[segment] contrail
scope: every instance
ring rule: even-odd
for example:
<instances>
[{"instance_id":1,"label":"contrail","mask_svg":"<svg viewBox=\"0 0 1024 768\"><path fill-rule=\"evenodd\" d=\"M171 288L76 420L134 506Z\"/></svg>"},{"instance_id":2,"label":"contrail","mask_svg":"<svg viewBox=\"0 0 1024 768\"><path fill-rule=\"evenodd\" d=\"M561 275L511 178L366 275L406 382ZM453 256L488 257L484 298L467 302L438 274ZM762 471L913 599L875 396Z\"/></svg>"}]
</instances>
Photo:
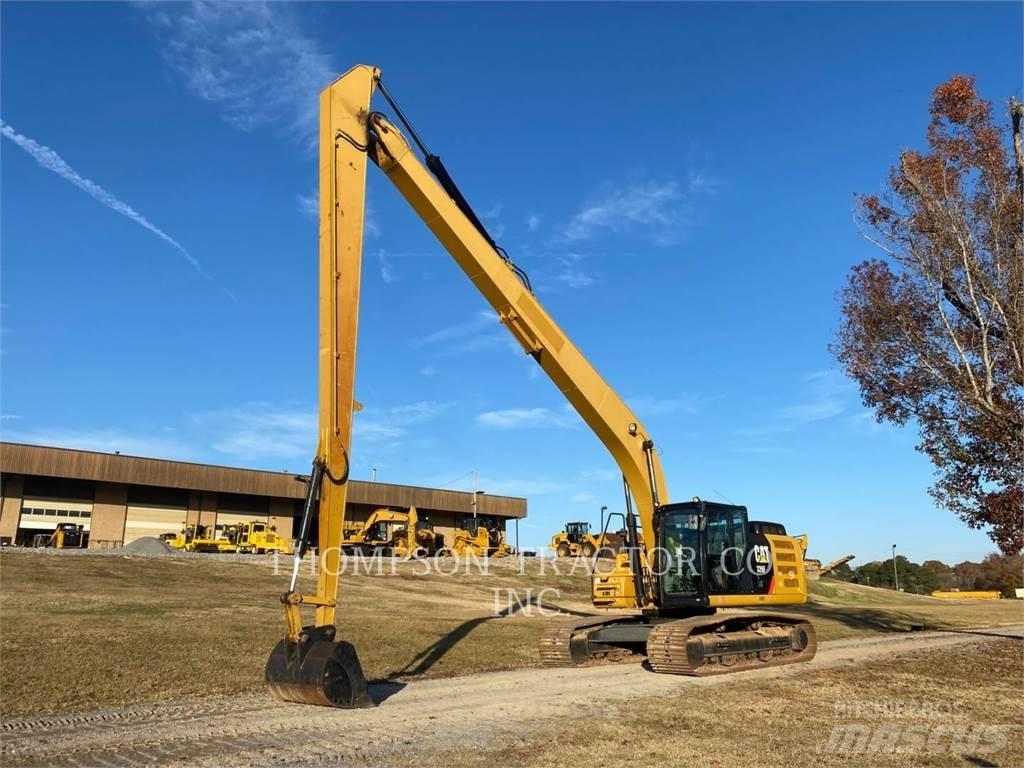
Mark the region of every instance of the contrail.
<instances>
[{"instance_id":1,"label":"contrail","mask_svg":"<svg viewBox=\"0 0 1024 768\"><path fill-rule=\"evenodd\" d=\"M199 261L174 239L157 227L127 204L108 192L93 181L83 177L72 168L52 149L20 134L0 118L0 133L13 142L35 159L40 166L55 173L84 191L103 204L140 225L168 243L180 252L191 266L203 277L212 279L203 269Z\"/></svg>"}]
</instances>

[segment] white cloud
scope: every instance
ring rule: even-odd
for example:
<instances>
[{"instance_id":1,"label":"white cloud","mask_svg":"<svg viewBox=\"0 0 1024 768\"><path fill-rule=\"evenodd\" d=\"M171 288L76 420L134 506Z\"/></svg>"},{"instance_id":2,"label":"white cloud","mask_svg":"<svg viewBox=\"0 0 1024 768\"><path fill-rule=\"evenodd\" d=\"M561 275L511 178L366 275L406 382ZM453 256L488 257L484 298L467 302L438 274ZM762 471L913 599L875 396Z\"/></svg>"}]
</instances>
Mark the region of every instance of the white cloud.
<instances>
[{"instance_id":1,"label":"white cloud","mask_svg":"<svg viewBox=\"0 0 1024 768\"><path fill-rule=\"evenodd\" d=\"M437 367L429 364L420 368L419 373L425 377L431 378L437 375L438 371Z\"/></svg>"},{"instance_id":2,"label":"white cloud","mask_svg":"<svg viewBox=\"0 0 1024 768\"><path fill-rule=\"evenodd\" d=\"M317 415L315 409L256 402L230 408L196 414L191 417L192 424L218 436L212 443L213 450L250 462L268 459L299 459L311 457L316 449L317 435ZM354 414L353 427L354 438L366 443L377 443L404 437L413 425L428 421L447 408L451 404L424 401L383 408L370 406Z\"/></svg>"},{"instance_id":3,"label":"white cloud","mask_svg":"<svg viewBox=\"0 0 1024 768\"><path fill-rule=\"evenodd\" d=\"M786 406L779 411L780 418L798 425L829 419L846 411L847 402L853 387L852 383L845 379L838 371L822 370L809 374L806 378L810 395L803 401Z\"/></svg>"},{"instance_id":4,"label":"white cloud","mask_svg":"<svg viewBox=\"0 0 1024 768\"><path fill-rule=\"evenodd\" d=\"M430 346L442 347L445 354L460 354L479 351L505 344L509 337L505 331L497 327L498 323L496 314L490 310L478 311L470 320L441 328L415 340L415 346L423 347Z\"/></svg>"},{"instance_id":5,"label":"white cloud","mask_svg":"<svg viewBox=\"0 0 1024 768\"><path fill-rule=\"evenodd\" d=\"M100 429L52 428L15 430L4 427L3 439L15 442L63 447L157 458L228 463L239 466L266 466L279 461L305 463L311 459L317 447L317 415L315 409L264 402L250 402L226 408L190 414L181 427L166 426L142 432L118 428ZM377 445L406 437L418 425L431 420L448 408L452 403L419 401L387 407L369 407L354 415L354 437L362 443Z\"/></svg>"},{"instance_id":6,"label":"white cloud","mask_svg":"<svg viewBox=\"0 0 1024 768\"><path fill-rule=\"evenodd\" d=\"M557 411L548 408L538 407L499 410L489 411L478 414L476 421L480 427L495 429L552 428L577 428L581 422L572 409L564 409Z\"/></svg>"},{"instance_id":7,"label":"white cloud","mask_svg":"<svg viewBox=\"0 0 1024 768\"><path fill-rule=\"evenodd\" d=\"M398 277L393 264L389 256L388 252L383 249L379 249L377 255L381 278L385 284L391 284L398 281Z\"/></svg>"},{"instance_id":8,"label":"white cloud","mask_svg":"<svg viewBox=\"0 0 1024 768\"><path fill-rule=\"evenodd\" d=\"M356 439L371 443L397 439L407 435L411 426L431 420L450 407L453 403L428 401L420 401L414 403L395 406L387 408L368 407L355 415L353 432Z\"/></svg>"},{"instance_id":9,"label":"white cloud","mask_svg":"<svg viewBox=\"0 0 1024 768\"><path fill-rule=\"evenodd\" d=\"M591 469L581 470L579 474L584 479L597 481L608 482L622 479L621 471L617 469L603 468L595 468Z\"/></svg>"},{"instance_id":10,"label":"white cloud","mask_svg":"<svg viewBox=\"0 0 1024 768\"><path fill-rule=\"evenodd\" d=\"M693 414L697 412L698 398L693 396L684 396L672 398L661 398L653 396L627 397L627 404L642 417L657 416L679 413Z\"/></svg>"},{"instance_id":11,"label":"white cloud","mask_svg":"<svg viewBox=\"0 0 1024 768\"><path fill-rule=\"evenodd\" d=\"M561 269L555 277L557 281L573 289L591 287L596 281L595 277L584 269L582 265L584 258L580 253L569 253L559 259Z\"/></svg>"},{"instance_id":12,"label":"white cloud","mask_svg":"<svg viewBox=\"0 0 1024 768\"><path fill-rule=\"evenodd\" d=\"M367 200L364 212L364 229L366 234L372 237L380 237L380 228L375 207Z\"/></svg>"},{"instance_id":13,"label":"white cloud","mask_svg":"<svg viewBox=\"0 0 1024 768\"><path fill-rule=\"evenodd\" d=\"M204 2L197 0L184 7L153 3L143 7L163 41L165 61L196 96L220 107L225 120L247 131L267 126L281 127L309 147L314 145L317 136L319 92L337 76L338 71L327 54L301 29L289 4L260 2Z\"/></svg>"},{"instance_id":14,"label":"white cloud","mask_svg":"<svg viewBox=\"0 0 1024 768\"><path fill-rule=\"evenodd\" d=\"M296 199L300 212L307 218L314 221L318 219L319 215L319 202L317 196L309 196L301 194L297 194Z\"/></svg>"},{"instance_id":15,"label":"white cloud","mask_svg":"<svg viewBox=\"0 0 1024 768\"><path fill-rule=\"evenodd\" d=\"M805 393L802 399L778 409L775 414L775 420L766 424L747 427L734 430L732 434L747 438L756 438L774 434L791 433L803 427L834 418L844 413L847 409L855 386L838 372L831 370L819 370L806 375L803 380Z\"/></svg>"},{"instance_id":16,"label":"white cloud","mask_svg":"<svg viewBox=\"0 0 1024 768\"><path fill-rule=\"evenodd\" d=\"M677 241L693 223L695 200L713 189L716 184L707 176L691 172L684 186L675 180L642 182L625 185L605 184L603 193L593 199L571 218L564 231L564 238L571 242L585 241L604 235L624 232L636 228L642 228L657 245L667 245Z\"/></svg>"},{"instance_id":17,"label":"white cloud","mask_svg":"<svg viewBox=\"0 0 1024 768\"><path fill-rule=\"evenodd\" d=\"M91 180L82 176L72 168L54 150L19 133L8 124L0 120L0 133L34 158L41 167L52 172L81 189L102 204L124 216L163 240L177 250L192 267L202 276L208 277L198 260L189 253L181 244L127 204Z\"/></svg>"},{"instance_id":18,"label":"white cloud","mask_svg":"<svg viewBox=\"0 0 1024 768\"><path fill-rule=\"evenodd\" d=\"M794 404L781 409L779 413L782 418L801 424L828 419L840 414L846 409L843 403L831 397L816 397L806 402Z\"/></svg>"},{"instance_id":19,"label":"white cloud","mask_svg":"<svg viewBox=\"0 0 1024 768\"><path fill-rule=\"evenodd\" d=\"M503 204L498 203L483 211L480 215L480 219L494 240L499 241L505 233L505 228L501 218L503 208Z\"/></svg>"},{"instance_id":20,"label":"white cloud","mask_svg":"<svg viewBox=\"0 0 1024 768\"><path fill-rule=\"evenodd\" d=\"M530 232L534 232L538 230L542 222L541 216L535 213L532 213L527 216L526 222L527 230Z\"/></svg>"},{"instance_id":21,"label":"white cloud","mask_svg":"<svg viewBox=\"0 0 1024 768\"><path fill-rule=\"evenodd\" d=\"M244 463L274 458L287 459L309 458L315 453L317 438L317 418L315 410L262 402L253 402L229 408L193 414L190 418L191 424L216 436L211 443L212 450L235 457Z\"/></svg>"},{"instance_id":22,"label":"white cloud","mask_svg":"<svg viewBox=\"0 0 1024 768\"><path fill-rule=\"evenodd\" d=\"M876 435L886 430L886 426L878 422L873 411L869 410L863 410L848 417L848 422L855 430L872 435Z\"/></svg>"},{"instance_id":23,"label":"white cloud","mask_svg":"<svg viewBox=\"0 0 1024 768\"><path fill-rule=\"evenodd\" d=\"M78 449L83 450L152 458L191 460L197 458L197 452L190 446L176 440L155 437L149 434L136 434L116 428L94 430L66 428L37 428L22 431L4 430L4 440L20 443Z\"/></svg>"},{"instance_id":24,"label":"white cloud","mask_svg":"<svg viewBox=\"0 0 1024 768\"><path fill-rule=\"evenodd\" d=\"M587 492L578 492L570 497L570 501L574 503L590 503L596 501L596 497L592 494Z\"/></svg>"}]
</instances>

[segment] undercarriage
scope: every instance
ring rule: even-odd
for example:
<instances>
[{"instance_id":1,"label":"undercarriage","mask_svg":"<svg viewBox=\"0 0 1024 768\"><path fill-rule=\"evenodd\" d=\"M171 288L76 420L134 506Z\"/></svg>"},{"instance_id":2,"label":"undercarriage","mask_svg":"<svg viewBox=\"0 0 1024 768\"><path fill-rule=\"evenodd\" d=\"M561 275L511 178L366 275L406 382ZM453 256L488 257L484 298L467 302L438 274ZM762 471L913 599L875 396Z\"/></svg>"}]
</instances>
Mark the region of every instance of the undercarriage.
<instances>
[{"instance_id":1,"label":"undercarriage","mask_svg":"<svg viewBox=\"0 0 1024 768\"><path fill-rule=\"evenodd\" d=\"M810 622L800 617L778 614L745 612L694 616L680 619L639 615L593 616L554 620L546 627L538 646L544 666L559 667L580 666L602 658L614 660L628 654L643 654L654 672L694 676L707 676L809 661L814 656L817 646L816 632Z\"/></svg>"}]
</instances>

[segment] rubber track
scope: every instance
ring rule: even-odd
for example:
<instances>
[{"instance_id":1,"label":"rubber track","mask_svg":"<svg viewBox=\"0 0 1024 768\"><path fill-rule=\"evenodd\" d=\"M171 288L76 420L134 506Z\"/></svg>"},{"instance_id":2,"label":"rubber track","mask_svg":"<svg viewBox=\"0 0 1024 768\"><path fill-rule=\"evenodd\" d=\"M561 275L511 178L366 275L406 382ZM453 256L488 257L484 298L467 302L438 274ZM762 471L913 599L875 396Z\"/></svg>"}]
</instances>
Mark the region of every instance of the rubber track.
<instances>
[{"instance_id":1,"label":"rubber track","mask_svg":"<svg viewBox=\"0 0 1024 768\"><path fill-rule=\"evenodd\" d=\"M703 677L810 661L815 655L817 648L816 632L810 622L800 617L777 614L736 614L699 617L661 623L653 628L648 639L647 654L649 664L656 673ZM723 636L727 638L729 631L746 630L754 623L765 623L777 626L798 626L807 634L807 644L803 650L775 650L706 658L704 663L695 668L691 666L686 649L687 642L693 635L714 632L715 628L724 627ZM730 663L722 663L722 658L728 658Z\"/></svg>"}]
</instances>

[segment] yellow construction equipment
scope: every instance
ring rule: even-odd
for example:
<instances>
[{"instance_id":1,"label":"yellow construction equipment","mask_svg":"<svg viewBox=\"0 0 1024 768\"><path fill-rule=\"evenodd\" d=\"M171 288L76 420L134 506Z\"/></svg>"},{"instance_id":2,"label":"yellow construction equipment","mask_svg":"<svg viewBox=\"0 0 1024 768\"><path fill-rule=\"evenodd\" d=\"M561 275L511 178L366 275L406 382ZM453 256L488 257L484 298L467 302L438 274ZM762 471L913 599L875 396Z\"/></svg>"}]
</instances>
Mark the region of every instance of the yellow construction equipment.
<instances>
[{"instance_id":1,"label":"yellow construction equipment","mask_svg":"<svg viewBox=\"0 0 1024 768\"><path fill-rule=\"evenodd\" d=\"M165 533L159 537L173 548L189 552L214 553L232 553L238 551L237 543L227 535L229 531L233 531L235 527L231 526L218 528L214 526L202 524L189 524L176 534Z\"/></svg>"},{"instance_id":2,"label":"yellow construction equipment","mask_svg":"<svg viewBox=\"0 0 1024 768\"><path fill-rule=\"evenodd\" d=\"M357 66L328 86L320 97L320 406L319 441L308 486L290 585L282 598L288 630L268 659L265 674L271 692L281 700L344 707L374 706L354 646L335 637L335 617L351 438L367 163L378 166L466 274L516 340L550 378L608 450L623 474L626 508L622 515L628 545L609 569L595 571L592 586L594 605L620 612L555 622L543 633L539 653L548 666L573 666L599 654L622 649L644 653L654 672L706 675L806 661L816 653L816 635L809 621L774 611L776 606L806 602L807 589L802 562L804 542L788 534L780 523L750 521L746 507L700 500L671 503L655 442L628 405L602 378L541 305L526 275L491 237L437 156L430 153L382 82L378 68ZM313 515L319 517L319 564L316 594L306 595L296 589L300 560L310 542ZM423 162L392 120L370 105L375 91L382 96L423 156ZM302 622L303 606L316 608L312 624ZM719 608L762 608L721 615ZM630 311L643 312L642 299L633 300Z\"/></svg>"},{"instance_id":3,"label":"yellow construction equipment","mask_svg":"<svg viewBox=\"0 0 1024 768\"><path fill-rule=\"evenodd\" d=\"M252 520L246 522L221 526L211 526L203 524L195 524L185 525L178 533L165 533L160 535L160 539L175 549L191 552L220 553L244 553L261 554L275 552L288 555L292 554L292 542L278 534L276 527L264 521Z\"/></svg>"},{"instance_id":4,"label":"yellow construction equipment","mask_svg":"<svg viewBox=\"0 0 1024 768\"><path fill-rule=\"evenodd\" d=\"M251 520L246 522L228 527L225 531L225 536L235 547L235 551L242 553L262 554L274 552L287 555L292 554L292 546L290 541L279 535L275 526L263 521Z\"/></svg>"},{"instance_id":5,"label":"yellow construction equipment","mask_svg":"<svg viewBox=\"0 0 1024 768\"><path fill-rule=\"evenodd\" d=\"M420 519L415 506L406 512L383 508L375 510L362 525L349 523L345 527L345 532L340 546L346 554L367 554L376 553L404 558L435 555L443 548L444 536L434 531L431 522Z\"/></svg>"},{"instance_id":6,"label":"yellow construction equipment","mask_svg":"<svg viewBox=\"0 0 1024 768\"><path fill-rule=\"evenodd\" d=\"M590 523L583 521L565 523L564 529L553 536L551 540L551 550L555 552L557 557L574 557L583 556L589 558L596 555L607 556L617 553L622 550L625 543L625 531L617 533L603 531L596 535L590 533Z\"/></svg>"},{"instance_id":7,"label":"yellow construction equipment","mask_svg":"<svg viewBox=\"0 0 1024 768\"><path fill-rule=\"evenodd\" d=\"M855 559L855 555L847 555L836 560L821 568L819 572L819 576L826 576L836 569L854 559Z\"/></svg>"},{"instance_id":8,"label":"yellow construction equipment","mask_svg":"<svg viewBox=\"0 0 1024 768\"><path fill-rule=\"evenodd\" d=\"M458 528L453 531L451 543L445 547L444 554L450 554L459 557L505 557L515 554L514 549L507 544L504 523L494 518L483 516L465 517Z\"/></svg>"},{"instance_id":9,"label":"yellow construction equipment","mask_svg":"<svg viewBox=\"0 0 1024 768\"><path fill-rule=\"evenodd\" d=\"M1001 594L998 590L990 591L984 591L970 590L966 591L948 590L937 590L930 593L931 597L942 599L986 600L1000 600Z\"/></svg>"},{"instance_id":10,"label":"yellow construction equipment","mask_svg":"<svg viewBox=\"0 0 1024 768\"><path fill-rule=\"evenodd\" d=\"M59 549L72 548L84 548L87 542L88 534L82 525L71 523L58 523L51 535L39 534L34 537L33 546L40 547L51 547Z\"/></svg>"}]
</instances>

